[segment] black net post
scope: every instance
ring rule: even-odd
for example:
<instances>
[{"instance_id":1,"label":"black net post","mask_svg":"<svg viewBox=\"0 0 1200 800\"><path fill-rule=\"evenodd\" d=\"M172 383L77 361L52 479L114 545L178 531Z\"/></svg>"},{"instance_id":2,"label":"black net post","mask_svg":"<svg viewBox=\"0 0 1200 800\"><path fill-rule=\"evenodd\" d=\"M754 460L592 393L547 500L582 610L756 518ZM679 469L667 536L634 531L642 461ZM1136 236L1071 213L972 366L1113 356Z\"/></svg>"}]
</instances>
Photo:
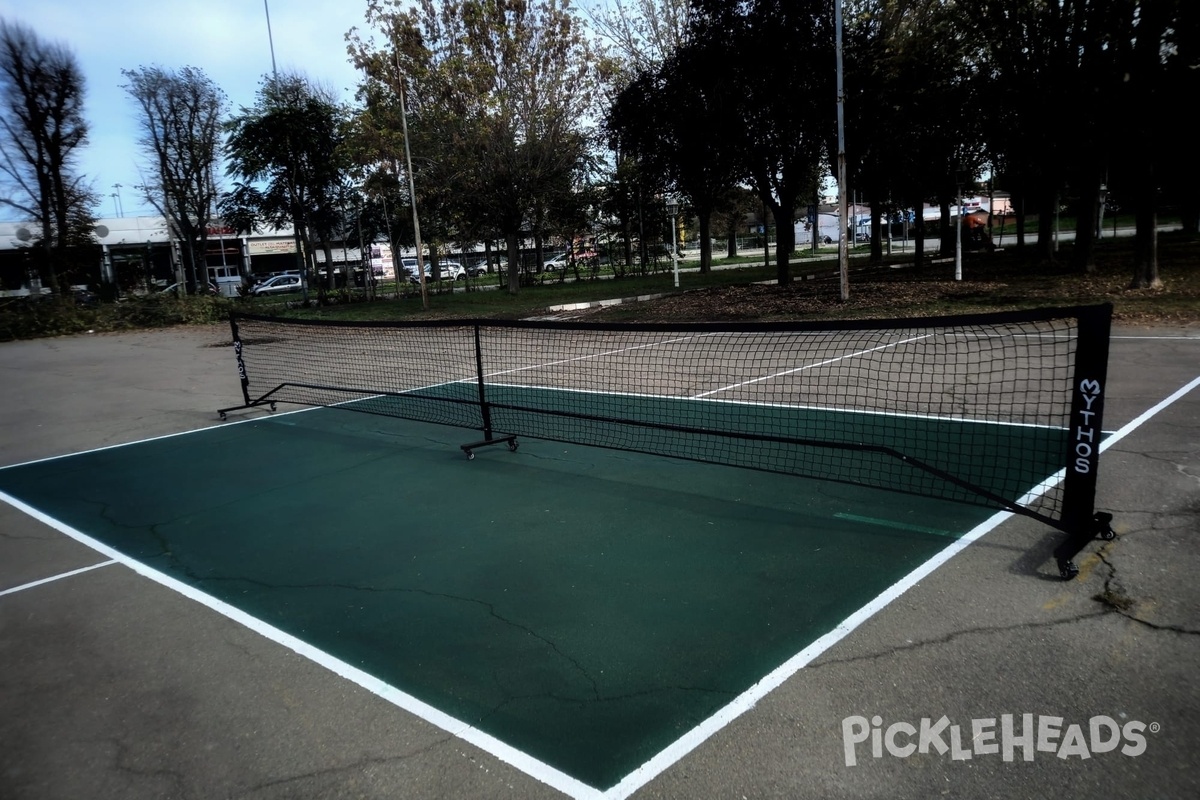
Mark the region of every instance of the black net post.
<instances>
[{"instance_id":1,"label":"black net post","mask_svg":"<svg viewBox=\"0 0 1200 800\"><path fill-rule=\"evenodd\" d=\"M250 405L249 386L248 377L244 363L243 350L243 344L240 338L239 331L235 314L231 313L230 318L231 331L232 339L243 398L246 405Z\"/></svg>"},{"instance_id":2,"label":"black net post","mask_svg":"<svg viewBox=\"0 0 1200 800\"><path fill-rule=\"evenodd\" d=\"M1076 355L1071 387L1071 405L1065 462L1062 520L1067 537L1054 552L1062 577L1073 578L1079 570L1072 560L1086 544L1097 536L1112 538L1111 515L1096 512L1094 507L1101 445L1111 323L1112 306L1107 304L1079 309Z\"/></svg>"},{"instance_id":3,"label":"black net post","mask_svg":"<svg viewBox=\"0 0 1200 800\"><path fill-rule=\"evenodd\" d=\"M515 436L511 435L496 437L493 432L490 406L487 399L483 366L481 322L473 323L475 368L482 431L484 436L482 440L461 445L460 449L470 458L474 458L473 450L477 448L503 442L512 450L517 450L517 441Z\"/></svg>"},{"instance_id":4,"label":"black net post","mask_svg":"<svg viewBox=\"0 0 1200 800\"><path fill-rule=\"evenodd\" d=\"M473 326L474 339L477 385L481 418L481 427L485 440L490 441L493 436L489 407L487 402L482 358L481 335L481 327L478 323Z\"/></svg>"}]
</instances>

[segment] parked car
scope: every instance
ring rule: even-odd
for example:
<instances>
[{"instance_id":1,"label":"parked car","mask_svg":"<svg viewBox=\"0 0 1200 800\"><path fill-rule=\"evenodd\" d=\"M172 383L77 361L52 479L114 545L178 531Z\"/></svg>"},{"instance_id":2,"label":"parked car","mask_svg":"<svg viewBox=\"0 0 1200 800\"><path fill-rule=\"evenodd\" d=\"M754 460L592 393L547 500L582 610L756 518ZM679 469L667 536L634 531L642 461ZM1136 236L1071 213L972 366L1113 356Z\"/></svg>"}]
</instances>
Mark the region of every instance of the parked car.
<instances>
[{"instance_id":1,"label":"parked car","mask_svg":"<svg viewBox=\"0 0 1200 800\"><path fill-rule=\"evenodd\" d=\"M573 259L570 253L559 254L543 264L543 269L555 271L565 269L574 265L583 266L592 266L597 256L596 252L589 250L583 250L576 252Z\"/></svg>"},{"instance_id":2,"label":"parked car","mask_svg":"<svg viewBox=\"0 0 1200 800\"><path fill-rule=\"evenodd\" d=\"M412 283L419 283L418 271L418 260L414 257L406 257L401 259L400 266L402 276Z\"/></svg>"},{"instance_id":3,"label":"parked car","mask_svg":"<svg viewBox=\"0 0 1200 800\"><path fill-rule=\"evenodd\" d=\"M185 287L181 283L173 283L161 289L161 293L170 293L183 294ZM207 295L216 296L220 294L220 290L216 283L210 282L207 285Z\"/></svg>"},{"instance_id":4,"label":"parked car","mask_svg":"<svg viewBox=\"0 0 1200 800\"><path fill-rule=\"evenodd\" d=\"M569 263L569 253L562 253L543 263L543 270L548 271L556 271L566 269Z\"/></svg>"},{"instance_id":5,"label":"parked car","mask_svg":"<svg viewBox=\"0 0 1200 800\"><path fill-rule=\"evenodd\" d=\"M463 266L456 262L445 262L439 262L440 276L442 280L465 280L467 276L467 272ZM432 281L432 268L430 264L426 262L424 271L426 281ZM413 268L409 273L409 280L415 283L419 283L416 273L416 264L414 259ZM407 265L405 267L407 271Z\"/></svg>"},{"instance_id":6,"label":"parked car","mask_svg":"<svg viewBox=\"0 0 1200 800\"><path fill-rule=\"evenodd\" d=\"M301 278L298 274L289 275L285 274L275 276L256 286L251 291L254 296L272 295L297 291L302 289Z\"/></svg>"}]
</instances>

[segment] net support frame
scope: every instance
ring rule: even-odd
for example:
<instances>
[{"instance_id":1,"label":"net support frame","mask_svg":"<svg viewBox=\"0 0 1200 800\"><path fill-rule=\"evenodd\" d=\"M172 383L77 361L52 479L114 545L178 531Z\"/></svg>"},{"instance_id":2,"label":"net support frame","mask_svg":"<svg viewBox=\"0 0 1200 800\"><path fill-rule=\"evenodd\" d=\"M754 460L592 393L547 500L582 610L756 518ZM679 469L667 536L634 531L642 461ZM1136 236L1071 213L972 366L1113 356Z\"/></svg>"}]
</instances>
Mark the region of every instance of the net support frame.
<instances>
[{"instance_id":1,"label":"net support frame","mask_svg":"<svg viewBox=\"0 0 1200 800\"><path fill-rule=\"evenodd\" d=\"M1063 529L1067 535L1054 552L1061 576L1068 579L1075 577L1079 571L1074 559L1089 542L1097 537L1110 540L1116 537L1111 525L1112 514L1094 510L1100 457L1111 328L1112 305L1079 308L1078 323L1079 327L1078 338L1089 346L1077 348L1072 385L1067 458L1064 479Z\"/></svg>"}]
</instances>

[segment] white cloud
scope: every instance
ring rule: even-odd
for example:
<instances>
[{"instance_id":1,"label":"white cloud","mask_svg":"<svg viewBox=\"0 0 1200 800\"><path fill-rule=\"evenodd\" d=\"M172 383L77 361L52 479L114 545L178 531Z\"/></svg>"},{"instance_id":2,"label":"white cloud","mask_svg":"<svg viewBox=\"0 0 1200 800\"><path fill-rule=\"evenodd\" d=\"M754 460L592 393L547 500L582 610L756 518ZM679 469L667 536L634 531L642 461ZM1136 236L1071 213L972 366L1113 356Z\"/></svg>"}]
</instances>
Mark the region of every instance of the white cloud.
<instances>
[{"instance_id":1,"label":"white cloud","mask_svg":"<svg viewBox=\"0 0 1200 800\"><path fill-rule=\"evenodd\" d=\"M269 0L270 40L263 0L108 0L102 4L86 0L0 0L0 17L30 26L42 39L63 44L73 52L84 72L87 88L85 109L92 131L77 168L104 199L96 213L100 217L115 216L117 199L110 196L119 190L125 216L153 212L139 203L132 186L142 182L137 166L139 159L137 110L122 86L126 82L120 70L152 65L172 69L188 66L200 68L229 96L233 110L253 104L262 78L272 70L271 40L278 70L297 71L344 94L344 100L351 101L358 76L347 60L345 34L352 28L365 29L366 0Z\"/></svg>"}]
</instances>

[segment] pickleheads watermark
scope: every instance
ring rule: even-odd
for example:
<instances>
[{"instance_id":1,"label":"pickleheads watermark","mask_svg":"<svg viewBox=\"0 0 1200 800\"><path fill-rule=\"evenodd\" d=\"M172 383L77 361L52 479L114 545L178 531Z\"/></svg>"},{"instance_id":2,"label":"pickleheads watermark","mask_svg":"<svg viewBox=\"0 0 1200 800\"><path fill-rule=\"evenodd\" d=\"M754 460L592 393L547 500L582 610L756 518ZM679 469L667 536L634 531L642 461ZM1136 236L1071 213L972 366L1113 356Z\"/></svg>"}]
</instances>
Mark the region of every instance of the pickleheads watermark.
<instances>
[{"instance_id":1,"label":"pickleheads watermark","mask_svg":"<svg viewBox=\"0 0 1200 800\"><path fill-rule=\"evenodd\" d=\"M841 723L846 767L858 764L859 744L869 748L871 757L881 759L885 753L898 758L934 753L960 762L984 756L999 756L1005 761L1016 760L1018 752L1024 761L1034 761L1038 753L1052 754L1059 759L1077 758L1083 761L1099 754L1116 753L1129 757L1140 756L1147 748L1147 732L1154 734L1160 730L1159 724L1134 720L1121 723L1106 715L1093 716L1086 721L1066 724L1063 717L1028 713L1020 715L1004 714L997 718L971 719L967 725L955 724L944 714L940 719L923 718L914 724L904 721L892 722L885 727L881 717L848 716Z\"/></svg>"}]
</instances>

